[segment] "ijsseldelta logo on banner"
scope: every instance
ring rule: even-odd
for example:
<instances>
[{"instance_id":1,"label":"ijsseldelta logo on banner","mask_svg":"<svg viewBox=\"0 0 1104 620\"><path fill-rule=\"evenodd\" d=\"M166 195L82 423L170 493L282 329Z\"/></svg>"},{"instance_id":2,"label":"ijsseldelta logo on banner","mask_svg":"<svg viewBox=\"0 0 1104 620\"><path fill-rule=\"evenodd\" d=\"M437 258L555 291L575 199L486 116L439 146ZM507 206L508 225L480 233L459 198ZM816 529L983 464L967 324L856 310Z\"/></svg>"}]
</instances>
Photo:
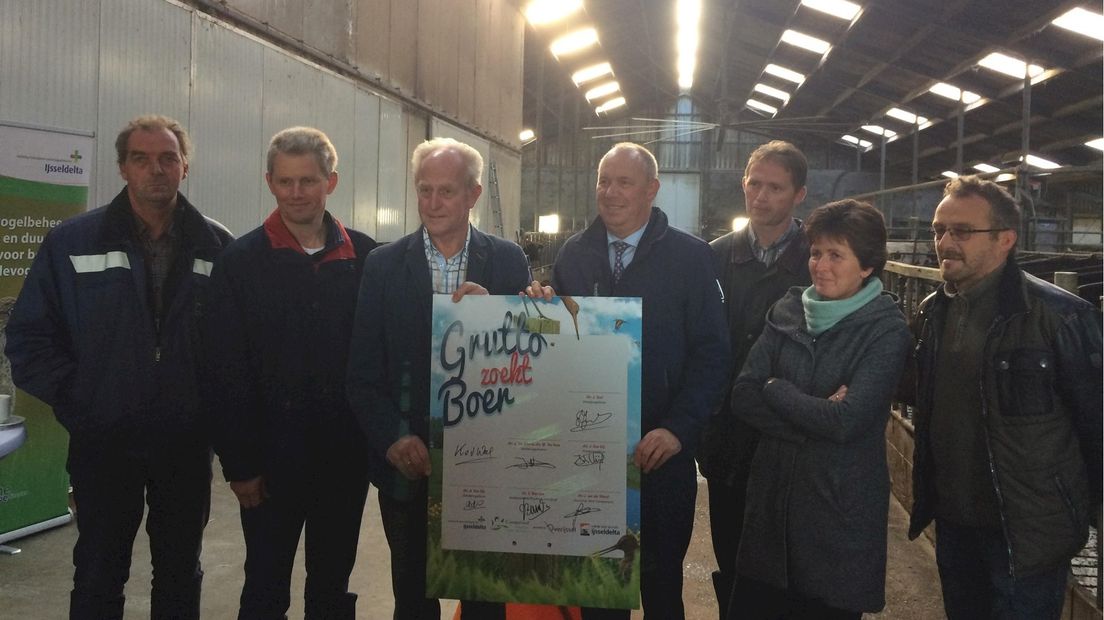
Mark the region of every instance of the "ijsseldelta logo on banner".
<instances>
[{"instance_id":1,"label":"ijsseldelta logo on banner","mask_svg":"<svg viewBox=\"0 0 1104 620\"><path fill-rule=\"evenodd\" d=\"M5 176L27 181L42 182L60 185L88 185L90 176L85 154L80 147L73 147L73 137L65 134L51 134L22 128L4 127L5 148L0 153L0 168Z\"/></svg>"}]
</instances>

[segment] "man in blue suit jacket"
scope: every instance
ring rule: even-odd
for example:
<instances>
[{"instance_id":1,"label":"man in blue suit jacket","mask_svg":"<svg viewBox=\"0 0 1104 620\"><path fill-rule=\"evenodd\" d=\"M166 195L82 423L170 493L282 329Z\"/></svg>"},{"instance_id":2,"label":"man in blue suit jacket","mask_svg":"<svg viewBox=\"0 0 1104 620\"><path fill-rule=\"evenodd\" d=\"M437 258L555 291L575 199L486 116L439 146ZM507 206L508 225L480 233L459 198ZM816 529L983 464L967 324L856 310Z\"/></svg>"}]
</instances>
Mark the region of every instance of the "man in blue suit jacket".
<instances>
[{"instance_id":1,"label":"man in blue suit jacket","mask_svg":"<svg viewBox=\"0 0 1104 620\"><path fill-rule=\"evenodd\" d=\"M469 223L469 214L481 193L482 158L474 148L451 139L437 138L418 145L412 157L421 226L417 231L374 251L365 262L352 338L347 391L351 405L370 442L383 525L390 548L396 620L440 618L439 601L425 598L427 481L431 468L427 442L429 427L429 383L432 294L451 294L455 302L467 294L516 294L529 284L529 265L520 247L506 240L480 232ZM503 618L505 613L499 604L465 602L462 618Z\"/></svg>"}]
</instances>

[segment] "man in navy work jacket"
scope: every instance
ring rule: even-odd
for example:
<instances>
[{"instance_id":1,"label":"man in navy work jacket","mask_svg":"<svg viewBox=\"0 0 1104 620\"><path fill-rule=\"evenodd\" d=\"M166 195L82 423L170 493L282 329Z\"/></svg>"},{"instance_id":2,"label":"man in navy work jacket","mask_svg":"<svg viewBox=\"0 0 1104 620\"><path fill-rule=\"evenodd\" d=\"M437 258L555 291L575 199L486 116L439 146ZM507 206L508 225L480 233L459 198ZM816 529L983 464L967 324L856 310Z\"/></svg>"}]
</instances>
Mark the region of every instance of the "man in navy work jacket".
<instances>
[{"instance_id":1,"label":"man in navy work jacket","mask_svg":"<svg viewBox=\"0 0 1104 620\"><path fill-rule=\"evenodd\" d=\"M362 264L376 242L363 234L346 228L326 210L327 197L337 187L337 153L326 135L314 128L292 127L275 134L268 149L266 182L278 206L262 225L229 246L213 270L206 316L202 328L207 375L204 385L210 400L215 447L230 485L238 499L247 552L239 619L282 619L290 604L290 581L298 540L305 524L306 618L354 619L356 595L348 591L369 480L364 442L348 405L344 387L348 346Z\"/></svg>"},{"instance_id":2,"label":"man in navy work jacket","mask_svg":"<svg viewBox=\"0 0 1104 620\"><path fill-rule=\"evenodd\" d=\"M638 297L643 300L642 437L634 452L634 463L643 471L641 501L642 524L641 593L647 619L679 620L685 616L682 600L682 565L692 532L697 485L694 452L706 420L718 404L729 376L730 348L721 290L715 274L715 260L707 243L669 226L665 213L651 206L659 188L656 158L642 146L620 142L608 151L599 163L597 187L598 216L588 228L567 241L555 261L552 286L560 295ZM628 611L584 610L584 617L628 618Z\"/></svg>"},{"instance_id":3,"label":"man in navy work jacket","mask_svg":"<svg viewBox=\"0 0 1104 620\"><path fill-rule=\"evenodd\" d=\"M126 186L110 204L66 221L45 237L8 322L6 353L11 360L15 384L48 404L70 436L67 466L76 503L78 536L73 555L75 570L69 618L99 620L122 617L133 542L146 505L153 573L150 617L157 619L199 618L201 581L200 546L209 511L211 471L210 449L201 419L196 376L195 321L213 260L232 237L221 225L201 215L177 189L187 175L191 146L186 131L174 120L161 116L141 116L131 120L116 138L117 163Z\"/></svg>"},{"instance_id":4,"label":"man in navy work jacket","mask_svg":"<svg viewBox=\"0 0 1104 620\"><path fill-rule=\"evenodd\" d=\"M517 294L529 284L529 266L520 246L480 231L469 223L469 214L481 192L482 159L478 151L465 144L446 138L436 138L416 146L412 159L421 228L373 252L365 262L351 346L348 382L349 400L371 445L383 525L390 548L396 620L440 619L439 601L426 598L427 477L432 472L427 444L429 428L430 344L433 294L450 294L455 302L467 294ZM463 602L463 619L505 618L501 604Z\"/></svg>"}]
</instances>

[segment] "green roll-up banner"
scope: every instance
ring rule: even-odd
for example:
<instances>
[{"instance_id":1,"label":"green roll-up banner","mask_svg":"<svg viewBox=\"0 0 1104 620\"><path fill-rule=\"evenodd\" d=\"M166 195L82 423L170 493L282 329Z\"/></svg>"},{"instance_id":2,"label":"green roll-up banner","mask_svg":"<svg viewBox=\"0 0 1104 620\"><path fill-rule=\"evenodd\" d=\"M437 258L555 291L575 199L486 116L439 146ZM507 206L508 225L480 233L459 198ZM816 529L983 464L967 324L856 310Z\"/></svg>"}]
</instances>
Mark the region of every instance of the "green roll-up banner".
<instances>
[{"instance_id":1,"label":"green roll-up banner","mask_svg":"<svg viewBox=\"0 0 1104 620\"><path fill-rule=\"evenodd\" d=\"M0 328L6 327L9 314L40 244L47 232L63 220L86 209L94 141L91 135L57 129L39 128L0 122ZM13 394L13 420L23 419L24 441L17 449L0 459L0 543L70 521L68 502L68 476L65 470L68 435L56 421L50 408L35 398L13 387L9 360L0 353L0 394ZM0 432L15 430L10 422ZM7 340L0 331L0 345Z\"/></svg>"}]
</instances>

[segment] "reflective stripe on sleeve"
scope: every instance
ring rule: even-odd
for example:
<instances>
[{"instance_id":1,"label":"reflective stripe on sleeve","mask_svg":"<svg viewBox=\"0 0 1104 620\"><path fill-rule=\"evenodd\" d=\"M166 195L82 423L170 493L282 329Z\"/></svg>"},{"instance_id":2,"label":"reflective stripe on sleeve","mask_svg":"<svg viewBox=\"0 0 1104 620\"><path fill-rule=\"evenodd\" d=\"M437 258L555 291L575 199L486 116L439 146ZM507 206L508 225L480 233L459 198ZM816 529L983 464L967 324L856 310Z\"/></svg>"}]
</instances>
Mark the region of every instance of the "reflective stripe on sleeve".
<instances>
[{"instance_id":1,"label":"reflective stripe on sleeve","mask_svg":"<svg viewBox=\"0 0 1104 620\"><path fill-rule=\"evenodd\" d=\"M129 258L125 252L121 251L112 251L104 254L84 255L70 255L69 257L77 273L85 273L102 272L112 268L122 268L131 269Z\"/></svg>"}]
</instances>

